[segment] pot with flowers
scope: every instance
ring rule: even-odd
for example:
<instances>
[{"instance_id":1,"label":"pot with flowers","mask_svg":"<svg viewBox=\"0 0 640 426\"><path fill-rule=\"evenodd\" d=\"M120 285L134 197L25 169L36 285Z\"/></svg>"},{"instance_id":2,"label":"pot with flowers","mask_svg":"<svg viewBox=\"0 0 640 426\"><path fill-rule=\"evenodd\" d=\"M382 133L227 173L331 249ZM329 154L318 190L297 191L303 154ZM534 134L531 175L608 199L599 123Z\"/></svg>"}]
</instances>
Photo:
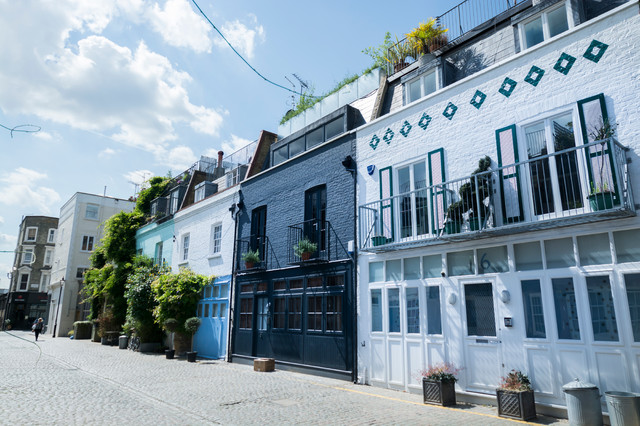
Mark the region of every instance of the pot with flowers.
<instances>
[{"instance_id":1,"label":"pot with flowers","mask_svg":"<svg viewBox=\"0 0 640 426\"><path fill-rule=\"evenodd\" d=\"M536 417L534 394L531 382L526 374L518 370L512 370L506 376L502 378L500 386L496 391L498 407L498 414L502 417L514 418L522 420L528 420Z\"/></svg>"},{"instance_id":2,"label":"pot with flowers","mask_svg":"<svg viewBox=\"0 0 640 426\"><path fill-rule=\"evenodd\" d=\"M617 123L611 123L606 119L596 126L589 135L593 141L600 141L600 146L594 146L589 149L596 148L600 155L596 156L598 170L597 181L592 181L590 193L588 197L592 211L604 210L613 208L615 196L615 192L609 187L613 180L613 171L610 167L609 159L612 152L612 139L615 134ZM610 155L604 155L607 151Z\"/></svg>"},{"instance_id":3,"label":"pot with flowers","mask_svg":"<svg viewBox=\"0 0 640 426\"><path fill-rule=\"evenodd\" d=\"M440 363L432 366L427 369L420 372L422 379L424 404L433 404L445 406L456 405L455 385L457 378L456 376L460 370L450 363Z\"/></svg>"}]
</instances>

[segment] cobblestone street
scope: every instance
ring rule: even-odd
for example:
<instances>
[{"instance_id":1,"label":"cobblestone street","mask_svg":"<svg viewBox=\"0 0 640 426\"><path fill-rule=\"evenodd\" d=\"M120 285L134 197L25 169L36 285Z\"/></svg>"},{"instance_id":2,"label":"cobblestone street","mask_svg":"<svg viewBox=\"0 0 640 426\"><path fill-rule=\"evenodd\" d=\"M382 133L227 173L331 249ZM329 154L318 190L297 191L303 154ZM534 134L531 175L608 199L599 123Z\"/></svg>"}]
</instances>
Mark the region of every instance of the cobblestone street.
<instances>
[{"instance_id":1,"label":"cobblestone street","mask_svg":"<svg viewBox=\"0 0 640 426\"><path fill-rule=\"evenodd\" d=\"M199 360L196 364L180 360L166 360L164 355L147 355L102 345L85 340L77 341L43 335L35 345L31 332L0 332L0 424L243 424L383 424L506 425L514 422L498 418L494 407L462 405L450 409L421 404L421 396L292 372L256 373L250 366L217 361ZM551 418L539 417L538 421L544 424L568 424Z\"/></svg>"}]
</instances>

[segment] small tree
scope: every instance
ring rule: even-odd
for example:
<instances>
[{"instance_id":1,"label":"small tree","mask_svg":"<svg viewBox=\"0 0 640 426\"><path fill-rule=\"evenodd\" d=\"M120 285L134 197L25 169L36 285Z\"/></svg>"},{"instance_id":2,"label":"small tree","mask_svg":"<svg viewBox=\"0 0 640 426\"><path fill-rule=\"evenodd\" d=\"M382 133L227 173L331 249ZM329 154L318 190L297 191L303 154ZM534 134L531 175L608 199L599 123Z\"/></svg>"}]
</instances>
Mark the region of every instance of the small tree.
<instances>
[{"instance_id":1,"label":"small tree","mask_svg":"<svg viewBox=\"0 0 640 426\"><path fill-rule=\"evenodd\" d=\"M184 326L185 331L190 334L191 340L191 352L193 352L193 338L198 329L201 324L201 320L197 317L191 317L186 320Z\"/></svg>"}]
</instances>

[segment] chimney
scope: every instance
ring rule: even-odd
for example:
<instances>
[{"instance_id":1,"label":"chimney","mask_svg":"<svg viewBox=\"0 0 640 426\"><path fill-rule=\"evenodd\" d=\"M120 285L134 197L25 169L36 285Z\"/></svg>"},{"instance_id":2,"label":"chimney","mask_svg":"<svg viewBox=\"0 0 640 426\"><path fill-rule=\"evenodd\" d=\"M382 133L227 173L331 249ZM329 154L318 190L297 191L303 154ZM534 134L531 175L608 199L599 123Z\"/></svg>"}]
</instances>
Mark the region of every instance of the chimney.
<instances>
[{"instance_id":1,"label":"chimney","mask_svg":"<svg viewBox=\"0 0 640 426\"><path fill-rule=\"evenodd\" d=\"M223 151L218 151L218 155L217 166L214 174L216 179L222 177L225 173L223 165L223 155L224 155Z\"/></svg>"}]
</instances>

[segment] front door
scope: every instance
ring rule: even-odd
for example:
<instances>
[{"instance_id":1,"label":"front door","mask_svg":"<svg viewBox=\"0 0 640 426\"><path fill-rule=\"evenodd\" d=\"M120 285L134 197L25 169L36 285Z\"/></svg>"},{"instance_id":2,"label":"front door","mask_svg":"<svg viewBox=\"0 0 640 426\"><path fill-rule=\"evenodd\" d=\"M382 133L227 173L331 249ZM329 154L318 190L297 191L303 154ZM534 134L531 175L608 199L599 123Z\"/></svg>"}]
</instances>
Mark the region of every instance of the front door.
<instances>
[{"instance_id":1,"label":"front door","mask_svg":"<svg viewBox=\"0 0 640 426\"><path fill-rule=\"evenodd\" d=\"M270 328L270 314L271 308L268 296L266 295L263 295L255 297L254 312L254 327L253 356L260 357L265 357L269 356L271 352L270 347L270 338L269 334Z\"/></svg>"},{"instance_id":2,"label":"front door","mask_svg":"<svg viewBox=\"0 0 640 426\"><path fill-rule=\"evenodd\" d=\"M496 320L496 307L494 299L494 285L490 282L464 284L464 299L463 308L466 314L466 328L464 337L466 361L465 370L468 391L493 392L503 374L501 363L501 347L498 333L499 329Z\"/></svg>"}]
</instances>

